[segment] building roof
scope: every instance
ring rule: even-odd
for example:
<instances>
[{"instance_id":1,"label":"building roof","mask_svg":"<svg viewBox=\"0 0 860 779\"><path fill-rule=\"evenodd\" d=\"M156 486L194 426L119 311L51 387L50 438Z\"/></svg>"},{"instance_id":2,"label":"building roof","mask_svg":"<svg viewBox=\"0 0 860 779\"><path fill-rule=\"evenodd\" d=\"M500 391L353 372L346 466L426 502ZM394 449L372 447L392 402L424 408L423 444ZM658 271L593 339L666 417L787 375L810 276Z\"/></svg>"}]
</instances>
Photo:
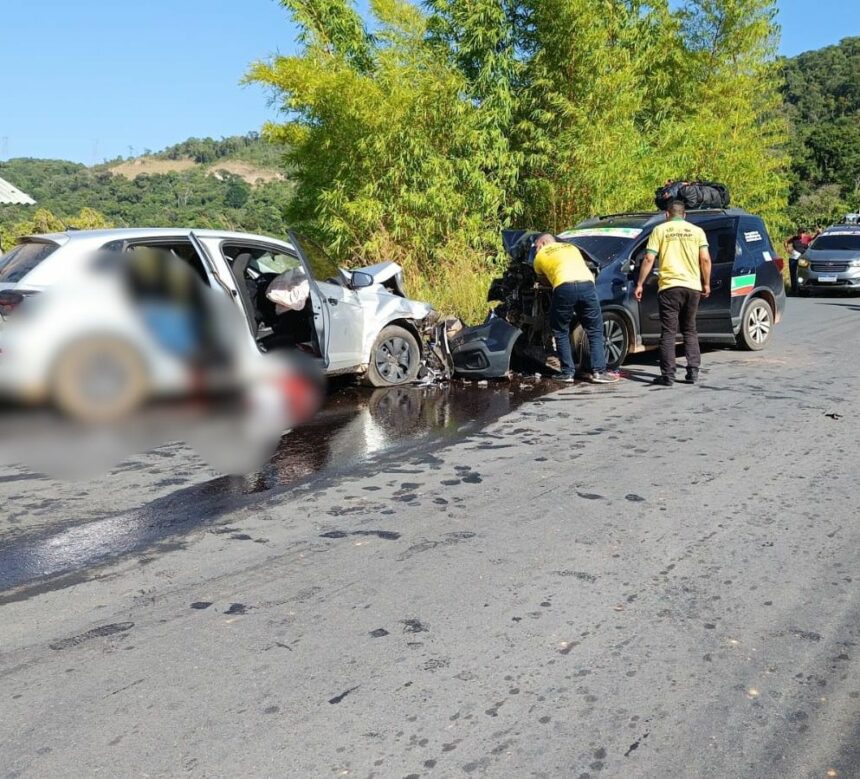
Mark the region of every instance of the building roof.
<instances>
[{"instance_id":1,"label":"building roof","mask_svg":"<svg viewBox=\"0 0 860 779\"><path fill-rule=\"evenodd\" d=\"M35 205L36 201L28 195L18 189L0 177L0 204L16 204Z\"/></svg>"}]
</instances>

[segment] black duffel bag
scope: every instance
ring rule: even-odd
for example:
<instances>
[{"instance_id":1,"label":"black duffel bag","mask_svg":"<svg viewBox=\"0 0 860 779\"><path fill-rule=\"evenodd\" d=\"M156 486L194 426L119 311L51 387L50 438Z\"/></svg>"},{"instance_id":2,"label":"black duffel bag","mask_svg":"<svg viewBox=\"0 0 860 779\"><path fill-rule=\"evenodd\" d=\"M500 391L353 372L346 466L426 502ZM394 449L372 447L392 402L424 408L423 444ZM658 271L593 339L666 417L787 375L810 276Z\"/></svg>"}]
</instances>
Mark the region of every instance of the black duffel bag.
<instances>
[{"instance_id":1,"label":"black duffel bag","mask_svg":"<svg viewBox=\"0 0 860 779\"><path fill-rule=\"evenodd\" d=\"M728 189L725 185L717 182L704 182L692 182L681 189L681 198L684 202L687 209L693 210L700 209L722 209L728 207L730 200Z\"/></svg>"},{"instance_id":2,"label":"black duffel bag","mask_svg":"<svg viewBox=\"0 0 860 779\"><path fill-rule=\"evenodd\" d=\"M703 181L695 182L670 182L658 189L655 194L655 204L659 210L666 210L674 199L681 200L688 210L715 209L728 208L730 201L730 197L728 189L725 185L717 182Z\"/></svg>"}]
</instances>

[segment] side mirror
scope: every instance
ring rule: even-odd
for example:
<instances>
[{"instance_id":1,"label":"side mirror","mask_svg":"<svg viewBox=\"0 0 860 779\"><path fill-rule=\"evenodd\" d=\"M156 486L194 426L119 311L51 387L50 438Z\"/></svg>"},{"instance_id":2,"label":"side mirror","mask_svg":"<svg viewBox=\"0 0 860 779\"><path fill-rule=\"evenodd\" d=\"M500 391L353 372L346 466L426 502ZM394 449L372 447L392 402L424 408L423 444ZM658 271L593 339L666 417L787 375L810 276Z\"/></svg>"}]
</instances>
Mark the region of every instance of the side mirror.
<instances>
[{"instance_id":1,"label":"side mirror","mask_svg":"<svg viewBox=\"0 0 860 779\"><path fill-rule=\"evenodd\" d=\"M351 285L352 289L357 289L371 287L374 283L374 279L370 274L360 271L355 271L351 273Z\"/></svg>"}]
</instances>

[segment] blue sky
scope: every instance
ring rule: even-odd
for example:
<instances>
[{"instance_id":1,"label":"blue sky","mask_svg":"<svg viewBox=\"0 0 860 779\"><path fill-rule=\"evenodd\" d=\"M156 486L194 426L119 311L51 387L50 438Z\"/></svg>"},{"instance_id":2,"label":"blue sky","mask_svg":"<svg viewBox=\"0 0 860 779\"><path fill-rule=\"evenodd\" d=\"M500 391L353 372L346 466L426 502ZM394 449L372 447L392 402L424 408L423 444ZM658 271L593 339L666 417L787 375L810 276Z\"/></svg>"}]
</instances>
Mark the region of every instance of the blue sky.
<instances>
[{"instance_id":1,"label":"blue sky","mask_svg":"<svg viewBox=\"0 0 860 779\"><path fill-rule=\"evenodd\" d=\"M259 128L263 122L276 116L263 89L239 85L249 63L277 52L293 52L296 32L285 12L275 0L0 0L0 159L23 156L61 158L92 164L103 159L142 153L145 148L156 150L191 136L225 136ZM837 42L842 37L860 34L860 15L847 13L847 0L779 0L783 54L791 55Z\"/></svg>"}]
</instances>

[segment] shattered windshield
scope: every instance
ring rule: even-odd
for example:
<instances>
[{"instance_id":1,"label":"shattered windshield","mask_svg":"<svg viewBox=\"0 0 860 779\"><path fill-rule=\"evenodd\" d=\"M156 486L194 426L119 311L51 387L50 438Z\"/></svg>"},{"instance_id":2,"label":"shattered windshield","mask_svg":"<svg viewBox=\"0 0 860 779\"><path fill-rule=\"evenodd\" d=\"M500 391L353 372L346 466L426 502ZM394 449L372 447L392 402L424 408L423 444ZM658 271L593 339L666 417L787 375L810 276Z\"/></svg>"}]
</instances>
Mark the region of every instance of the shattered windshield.
<instances>
[{"instance_id":1,"label":"shattered windshield","mask_svg":"<svg viewBox=\"0 0 860 779\"><path fill-rule=\"evenodd\" d=\"M560 234L559 238L569 242L591 255L599 264L601 268L609 264L617 257L630 248L643 231L636 222L632 222L629 218L620 223L616 221L592 226L583 226L572 229Z\"/></svg>"},{"instance_id":2,"label":"shattered windshield","mask_svg":"<svg viewBox=\"0 0 860 779\"><path fill-rule=\"evenodd\" d=\"M631 246L634 242L633 238L599 235L577 235L577 231L570 231L562 236L564 240L575 245L586 252L598 262L601 268L607 265Z\"/></svg>"}]
</instances>

